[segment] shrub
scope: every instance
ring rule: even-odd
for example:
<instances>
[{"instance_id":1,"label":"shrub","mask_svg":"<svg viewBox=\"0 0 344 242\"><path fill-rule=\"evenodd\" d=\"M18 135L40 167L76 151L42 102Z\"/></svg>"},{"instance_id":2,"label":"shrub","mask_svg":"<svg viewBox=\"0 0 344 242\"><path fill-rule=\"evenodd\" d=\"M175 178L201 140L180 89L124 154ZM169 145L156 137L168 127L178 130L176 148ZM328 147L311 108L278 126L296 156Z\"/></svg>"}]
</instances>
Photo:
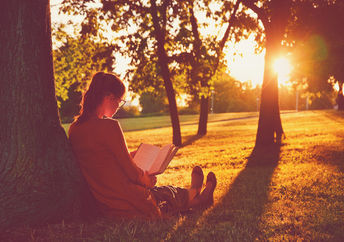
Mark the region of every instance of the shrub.
<instances>
[{"instance_id":1,"label":"shrub","mask_svg":"<svg viewBox=\"0 0 344 242\"><path fill-rule=\"evenodd\" d=\"M135 117L140 115L140 113L137 107L135 106L124 106L123 108L119 109L117 113L116 113L114 117L117 118L126 118Z\"/></svg>"}]
</instances>

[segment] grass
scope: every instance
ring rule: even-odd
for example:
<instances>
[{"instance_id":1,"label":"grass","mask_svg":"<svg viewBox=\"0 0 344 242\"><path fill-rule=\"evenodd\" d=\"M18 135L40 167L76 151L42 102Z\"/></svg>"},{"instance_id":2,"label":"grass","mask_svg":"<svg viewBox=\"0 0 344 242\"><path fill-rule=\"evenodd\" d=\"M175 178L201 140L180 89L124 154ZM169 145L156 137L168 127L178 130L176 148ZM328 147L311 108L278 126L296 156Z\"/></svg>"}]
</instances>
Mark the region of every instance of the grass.
<instances>
[{"instance_id":1,"label":"grass","mask_svg":"<svg viewBox=\"0 0 344 242\"><path fill-rule=\"evenodd\" d=\"M18 228L3 235L6 240L53 241L205 241L301 240L312 241L344 241L344 113L332 111L308 111L306 112L289 112L281 115L283 126L286 136L283 146L253 151L257 126L256 113L240 114L224 114L212 117L208 125L208 134L201 138L193 136L197 130L194 117L182 117L182 132L183 140L187 145L179 150L166 172L158 177L158 185L172 185L186 187L190 186L190 173L193 166L200 165L206 173L214 171L218 179L214 206L204 211L200 211L190 215L176 217L157 222L112 220L102 218L89 223L66 223L42 226L38 228ZM125 132L129 148L134 149L142 142L157 144L164 144L171 141L171 127L158 128L153 125L154 129ZM146 118L145 123L151 122Z\"/></svg>"},{"instance_id":2,"label":"grass","mask_svg":"<svg viewBox=\"0 0 344 242\"><path fill-rule=\"evenodd\" d=\"M165 127L170 127L171 125L170 116L163 115L165 116L140 117L134 118L128 118L118 119L124 132L129 131L136 131L140 130L153 129ZM247 117L256 117L257 113L240 112L236 113L231 113L209 114L208 118L209 122L213 122L217 121ZM199 115L180 115L179 117L181 125L186 125L197 124L198 122ZM63 124L64 129L67 131L70 125L71 124Z\"/></svg>"}]
</instances>

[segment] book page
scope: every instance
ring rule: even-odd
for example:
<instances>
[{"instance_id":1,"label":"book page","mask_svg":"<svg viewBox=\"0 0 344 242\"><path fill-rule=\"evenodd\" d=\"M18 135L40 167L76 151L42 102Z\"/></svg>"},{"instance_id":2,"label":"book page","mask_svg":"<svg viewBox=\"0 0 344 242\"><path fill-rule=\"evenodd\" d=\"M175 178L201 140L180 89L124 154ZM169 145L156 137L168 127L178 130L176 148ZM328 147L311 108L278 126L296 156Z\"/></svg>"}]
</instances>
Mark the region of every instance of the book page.
<instances>
[{"instance_id":1,"label":"book page","mask_svg":"<svg viewBox=\"0 0 344 242\"><path fill-rule=\"evenodd\" d=\"M169 145L166 145L161 148L159 153L150 170L149 171L150 174L157 174L162 173L169 163L169 162L173 157L174 154L171 156L172 151L174 150L175 146L171 144L167 144Z\"/></svg>"},{"instance_id":2,"label":"book page","mask_svg":"<svg viewBox=\"0 0 344 242\"><path fill-rule=\"evenodd\" d=\"M166 169L167 165L168 165L170 160L172 160L172 159L175 155L179 148L174 146L166 160L168 160L168 164L167 162L166 167L163 168ZM163 166L166 164L161 165Z\"/></svg>"},{"instance_id":3,"label":"book page","mask_svg":"<svg viewBox=\"0 0 344 242\"><path fill-rule=\"evenodd\" d=\"M138 149L133 159L134 161L137 165L139 167L143 170L145 171L149 171L153 163L156 159L160 150L160 148L156 146L148 144L141 144Z\"/></svg>"},{"instance_id":4,"label":"book page","mask_svg":"<svg viewBox=\"0 0 344 242\"><path fill-rule=\"evenodd\" d=\"M173 146L170 150L169 154L168 155L165 159L165 160L161 165L159 169L156 173L156 174L160 174L164 172L167 167L178 150L178 147Z\"/></svg>"}]
</instances>

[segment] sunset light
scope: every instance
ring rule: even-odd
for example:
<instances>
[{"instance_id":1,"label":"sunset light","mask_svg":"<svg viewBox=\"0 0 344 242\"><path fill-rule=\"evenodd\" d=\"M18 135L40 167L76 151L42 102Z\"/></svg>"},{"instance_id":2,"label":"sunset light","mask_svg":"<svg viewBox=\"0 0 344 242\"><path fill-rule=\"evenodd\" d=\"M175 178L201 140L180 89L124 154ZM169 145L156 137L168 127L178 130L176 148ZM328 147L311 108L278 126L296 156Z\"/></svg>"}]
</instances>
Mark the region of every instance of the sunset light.
<instances>
[{"instance_id":1,"label":"sunset light","mask_svg":"<svg viewBox=\"0 0 344 242\"><path fill-rule=\"evenodd\" d=\"M4 0L1 5L0 58L1 93L0 100L0 241L78 241L193 241L244 241L248 240L283 241L344 241L344 0L66 0L28 1Z\"/></svg>"},{"instance_id":2,"label":"sunset light","mask_svg":"<svg viewBox=\"0 0 344 242\"><path fill-rule=\"evenodd\" d=\"M228 48L226 52L226 58L229 71L231 76L242 82L250 81L253 86L261 85L263 80L265 50L260 53L255 53L256 44L254 40L255 36L251 35L246 39L242 40L238 43L231 44Z\"/></svg>"},{"instance_id":3,"label":"sunset light","mask_svg":"<svg viewBox=\"0 0 344 242\"><path fill-rule=\"evenodd\" d=\"M289 60L285 57L281 57L276 59L273 65L274 70L278 75L278 79L280 84L287 84L290 78L290 74L293 68Z\"/></svg>"}]
</instances>

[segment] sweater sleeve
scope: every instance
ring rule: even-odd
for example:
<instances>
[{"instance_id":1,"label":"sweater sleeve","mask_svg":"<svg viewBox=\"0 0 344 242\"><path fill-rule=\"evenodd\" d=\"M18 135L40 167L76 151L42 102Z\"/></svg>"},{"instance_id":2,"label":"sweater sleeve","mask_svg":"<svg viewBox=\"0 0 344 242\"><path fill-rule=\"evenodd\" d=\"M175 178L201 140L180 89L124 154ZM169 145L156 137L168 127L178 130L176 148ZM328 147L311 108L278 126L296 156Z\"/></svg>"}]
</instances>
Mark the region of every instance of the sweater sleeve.
<instances>
[{"instance_id":1,"label":"sweater sleeve","mask_svg":"<svg viewBox=\"0 0 344 242\"><path fill-rule=\"evenodd\" d=\"M117 120L113 120L109 119L110 120L105 120L104 131L105 140L105 144L117 158L116 160L118 161L120 166L127 175L134 183L141 184L140 179L143 175L143 171L134 163L127 147L123 132Z\"/></svg>"}]
</instances>

